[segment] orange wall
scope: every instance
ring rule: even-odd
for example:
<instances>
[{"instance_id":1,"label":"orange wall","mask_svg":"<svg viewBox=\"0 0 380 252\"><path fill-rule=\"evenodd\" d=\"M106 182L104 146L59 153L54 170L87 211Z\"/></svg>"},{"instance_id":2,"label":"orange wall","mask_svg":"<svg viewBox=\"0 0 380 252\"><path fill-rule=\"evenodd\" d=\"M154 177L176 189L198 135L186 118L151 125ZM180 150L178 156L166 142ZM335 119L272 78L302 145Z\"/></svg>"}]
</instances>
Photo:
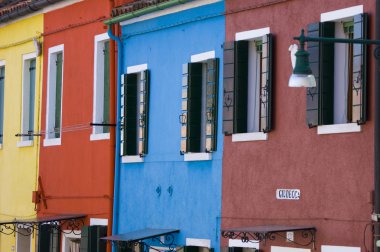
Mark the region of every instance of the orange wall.
<instances>
[{"instance_id":1,"label":"orange wall","mask_svg":"<svg viewBox=\"0 0 380 252\"><path fill-rule=\"evenodd\" d=\"M110 211L109 207L112 200L112 192L110 188L113 171L112 161L114 157L114 152L110 140L90 141L92 130L88 124L92 122L93 104L93 79L94 57L94 36L107 32L107 27L100 21L90 22L96 19L109 16L111 9L109 0L86 0L70 6L45 14L44 61L46 63L43 71L42 120L42 130L46 128L47 67L49 48L57 45L64 44L62 116L62 144L58 146L41 147L40 166L40 174L47 199L48 210L41 205L39 214L64 213L82 213L97 218L106 218ZM85 129L70 131L64 131L75 125L88 125ZM85 24L74 28L63 29L76 24Z\"/></svg>"}]
</instances>

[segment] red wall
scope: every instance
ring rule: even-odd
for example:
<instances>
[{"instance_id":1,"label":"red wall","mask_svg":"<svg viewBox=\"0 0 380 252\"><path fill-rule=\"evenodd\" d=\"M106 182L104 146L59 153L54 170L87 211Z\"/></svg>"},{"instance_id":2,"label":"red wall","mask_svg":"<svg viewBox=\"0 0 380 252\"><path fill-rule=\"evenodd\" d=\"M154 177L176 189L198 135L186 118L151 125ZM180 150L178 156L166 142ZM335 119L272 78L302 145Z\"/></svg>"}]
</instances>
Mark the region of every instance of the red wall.
<instances>
[{"instance_id":1,"label":"red wall","mask_svg":"<svg viewBox=\"0 0 380 252\"><path fill-rule=\"evenodd\" d=\"M110 190L113 176L113 170L112 161L114 157L114 148L111 144L110 140L90 141L91 128L88 123L92 122L93 108L93 79L94 57L94 39L95 35L107 32L107 28L102 21L91 22L102 17L108 17L111 10L110 0L87 0L52 12L48 12L45 16L44 57L42 115L42 130L46 128L46 113L48 49L57 45L64 44L62 119L62 144L58 146L41 147L40 160L40 174L47 199L48 210L44 208L41 203L39 215L60 213L64 214L73 213L82 213L94 218L107 218L112 200L112 191ZM75 125L87 125L88 127L82 130L64 131ZM73 29L68 27L77 24L84 24Z\"/></svg>"},{"instance_id":2,"label":"red wall","mask_svg":"<svg viewBox=\"0 0 380 252\"><path fill-rule=\"evenodd\" d=\"M319 22L321 13L362 4L364 5L364 11L370 14L370 38L374 38L374 29L375 1L343 0L294 0L270 5L262 5L270 1L246 0L226 0L226 41L233 41L236 32L269 27L274 36L274 130L270 132L268 141L244 142L233 143L230 136L224 137L222 228L250 226L264 224L297 225L314 225L317 229L317 251L320 251L320 245L355 246L364 248L364 233L366 224L371 222L372 205L370 201L370 192L374 189L373 180L373 93L374 87L372 50L367 54L370 59L369 82L369 120L362 128L362 132L356 133L325 135L317 135L317 128L309 129L306 125L306 90L302 88L288 88L288 82L292 69L288 49L291 44L298 43L291 38L300 34L301 27L306 29L308 23ZM276 189L301 189L301 199L297 201L276 200ZM370 226L367 230L366 245L372 249ZM276 244L270 242L261 248L265 251L270 251L270 246ZM281 243L285 246L295 246L288 243ZM277 238L277 243L285 240ZM221 242L226 245L226 238Z\"/></svg>"}]
</instances>

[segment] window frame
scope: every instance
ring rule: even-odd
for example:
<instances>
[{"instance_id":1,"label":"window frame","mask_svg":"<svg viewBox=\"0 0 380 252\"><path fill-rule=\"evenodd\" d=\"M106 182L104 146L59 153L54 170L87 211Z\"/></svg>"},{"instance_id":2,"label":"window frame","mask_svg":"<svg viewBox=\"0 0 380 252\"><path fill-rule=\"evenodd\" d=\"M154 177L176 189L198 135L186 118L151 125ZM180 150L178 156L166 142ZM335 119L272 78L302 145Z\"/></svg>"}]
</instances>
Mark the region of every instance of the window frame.
<instances>
[{"instance_id":1,"label":"window frame","mask_svg":"<svg viewBox=\"0 0 380 252\"><path fill-rule=\"evenodd\" d=\"M127 74L135 74L140 73L144 71L149 70L148 68L148 64L146 63L144 64L134 65L127 67L126 75ZM139 155L123 155L121 154L122 159L122 163L139 163L144 162L144 157ZM124 75L123 76L122 74L121 79L124 80ZM138 132L135 133L138 134Z\"/></svg>"},{"instance_id":2,"label":"window frame","mask_svg":"<svg viewBox=\"0 0 380 252\"><path fill-rule=\"evenodd\" d=\"M37 73L37 53L33 53L25 54L22 57L23 62L22 69L22 97L21 120L21 134L27 134L28 132L25 127L29 126L30 120L30 100L31 95L30 84L31 84L30 73L27 68L30 68L30 62L34 59L36 64L35 69L34 91L33 112L33 127L34 129L36 124L35 122L36 108L35 104L36 98L35 93L36 95ZM28 136L21 136L20 139L17 143L17 147L24 147L33 146L33 138ZM25 122L25 117L28 117L28 122ZM25 91L28 90L28 92Z\"/></svg>"},{"instance_id":3,"label":"window frame","mask_svg":"<svg viewBox=\"0 0 380 252\"><path fill-rule=\"evenodd\" d=\"M334 22L349 18L353 18L356 15L364 13L363 5L359 5L346 8L340 9L328 12L321 13L320 18L320 22ZM337 124L321 125L317 125L317 134L319 135L332 134L349 133L362 132L362 126L356 123L335 123ZM336 71L334 71L334 81L335 77ZM334 64L336 62L334 59ZM335 83L334 86L335 89ZM335 95L334 98L335 100Z\"/></svg>"},{"instance_id":4,"label":"window frame","mask_svg":"<svg viewBox=\"0 0 380 252\"><path fill-rule=\"evenodd\" d=\"M64 79L64 44L63 44L52 47L50 47L48 51L48 67L47 88L46 111L46 127L45 138L43 144L45 146L54 146L61 145L62 133L62 119L63 101ZM56 58L59 53L62 53L62 65L61 88L61 95L60 118L60 138L50 137L49 134L49 130L54 122L56 116L55 112L56 98L51 96L56 95L56 92L52 93L52 85L54 85L54 91L56 91L56 69L55 62ZM53 100L55 104L52 104ZM54 109L51 107L54 106ZM54 69L54 75L53 71Z\"/></svg>"},{"instance_id":5,"label":"window frame","mask_svg":"<svg viewBox=\"0 0 380 252\"><path fill-rule=\"evenodd\" d=\"M104 61L103 50L105 43L110 40L108 33L104 33L95 36L94 41L94 71L93 76L94 74L93 93L93 123L101 123L101 120L103 120L104 106L104 69L105 65ZM90 136L90 141L102 140L106 140L110 139L110 132L104 132L104 126L92 126L92 132ZM100 130L97 128L102 128Z\"/></svg>"},{"instance_id":6,"label":"window frame","mask_svg":"<svg viewBox=\"0 0 380 252\"><path fill-rule=\"evenodd\" d=\"M2 127L2 131L0 131L0 135L1 133L3 135L1 140L0 143L0 150L3 149L4 135L4 115L5 109L4 109L5 101L5 88L6 68L6 61L4 60L0 60L0 67L4 67L4 75L3 88L2 93L3 91L3 99L2 101L0 100L3 104L0 104L0 109L4 110L1 113L2 114L2 118L0 118L0 123Z\"/></svg>"},{"instance_id":7,"label":"window frame","mask_svg":"<svg viewBox=\"0 0 380 252\"><path fill-rule=\"evenodd\" d=\"M269 34L270 34L270 27L266 27L262 28L250 30L239 32L235 34L235 41L252 41L255 39L257 39ZM232 142L237 142L256 141L264 141L268 140L268 135L270 134L260 131L256 132L233 133L232 136ZM248 109L247 112L247 118L249 117L248 113ZM260 121L260 118L256 119ZM249 76L250 72L248 72ZM248 85L249 87L249 82Z\"/></svg>"}]
</instances>

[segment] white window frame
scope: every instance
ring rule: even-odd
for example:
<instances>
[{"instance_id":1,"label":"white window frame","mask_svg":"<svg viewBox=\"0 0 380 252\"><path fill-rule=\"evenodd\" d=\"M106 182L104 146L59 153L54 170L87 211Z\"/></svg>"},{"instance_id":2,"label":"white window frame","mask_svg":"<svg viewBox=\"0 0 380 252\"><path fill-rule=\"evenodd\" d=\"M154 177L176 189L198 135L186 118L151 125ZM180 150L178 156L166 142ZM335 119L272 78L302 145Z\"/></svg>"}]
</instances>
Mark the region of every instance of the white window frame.
<instances>
[{"instance_id":1,"label":"white window frame","mask_svg":"<svg viewBox=\"0 0 380 252\"><path fill-rule=\"evenodd\" d=\"M124 155L126 156L122 156L122 163L139 163L144 162L144 158L139 155ZM127 67L127 74L138 73L142 72L143 71L148 70L148 64L141 64L139 65L135 65ZM123 76L122 77L123 79Z\"/></svg>"},{"instance_id":2,"label":"white window frame","mask_svg":"<svg viewBox=\"0 0 380 252\"><path fill-rule=\"evenodd\" d=\"M6 65L6 61L4 60L0 60L0 67L5 67ZM3 117L3 122L0 122L1 123L3 123L3 142L4 140L4 119ZM0 150L4 149L3 148L3 143L0 143ZM5 86L4 88L4 93L5 91ZM3 108L5 103L4 101ZM4 99L5 101L5 97L4 95ZM5 82L4 83L5 85Z\"/></svg>"},{"instance_id":3,"label":"white window frame","mask_svg":"<svg viewBox=\"0 0 380 252\"><path fill-rule=\"evenodd\" d=\"M93 122L97 123L101 122L103 118L104 100L104 63L103 50L105 42L110 40L108 33L104 33L95 36L94 43L94 74L93 97ZM110 133L99 132L102 127L97 126L93 126L92 133L90 136L90 141L103 140L110 139Z\"/></svg>"},{"instance_id":4,"label":"white window frame","mask_svg":"<svg viewBox=\"0 0 380 252\"><path fill-rule=\"evenodd\" d=\"M320 18L320 22L336 21L352 17L358 14L362 14L364 10L363 5L353 6L348 8L340 9L324 13L321 13ZM362 131L361 125L354 123L344 123L342 124L320 125L317 128L317 132L319 135L330 134L351 133L358 132ZM334 74L334 80L340 72L336 70ZM334 99L335 101L335 96Z\"/></svg>"},{"instance_id":5,"label":"white window frame","mask_svg":"<svg viewBox=\"0 0 380 252\"><path fill-rule=\"evenodd\" d=\"M202 152L197 153L193 153L189 152L190 153L184 153L184 160L185 162L194 161L205 161L212 160L212 153ZM215 59L216 55L214 50L210 51L209 51L197 54L191 55L191 63L202 62L204 62L210 59ZM205 109L206 109L204 105L206 96L204 94L206 88L202 80L202 118L204 114L205 116ZM201 139L201 142L205 142L205 135L203 136L202 134ZM203 135L205 131L202 126L201 131ZM202 125L205 123L203 121L204 119L203 117L202 121Z\"/></svg>"},{"instance_id":6,"label":"white window frame","mask_svg":"<svg viewBox=\"0 0 380 252\"><path fill-rule=\"evenodd\" d=\"M27 229L31 227L23 226L19 226L21 227L17 227L16 238L16 244L15 249L16 247L15 251L18 252L26 252L22 250L19 251L18 245L18 241L19 237L23 238L28 237L29 239L29 252L32 251L33 244L32 243L32 235L26 236L19 234L19 230L20 228L23 229Z\"/></svg>"},{"instance_id":7,"label":"white window frame","mask_svg":"<svg viewBox=\"0 0 380 252\"><path fill-rule=\"evenodd\" d=\"M44 146L52 146L61 145L62 131L62 120L63 100L64 78L64 45L62 44L49 48L48 53L48 70L47 89L47 93L46 116L46 130L44 142L43 141ZM51 72L55 69L55 63L56 55L62 51L62 79L61 102L61 112L60 138L55 138L49 137L49 130L51 125L55 119L55 115L54 114L55 108L52 108L51 101L52 97L51 90L52 89L51 85L56 84L55 81L56 75ZM55 102L55 97L54 100Z\"/></svg>"},{"instance_id":8,"label":"white window frame","mask_svg":"<svg viewBox=\"0 0 380 252\"><path fill-rule=\"evenodd\" d=\"M239 32L235 34L235 41L239 41L244 40L252 41L256 39L260 38L266 35L270 34L270 27L265 27L263 28L250 30ZM258 141L264 141L268 140L268 133L260 132L248 132L244 133L238 133L232 134L232 142L237 142ZM253 60L251 59L253 55L252 56L250 52L249 57L249 61ZM249 71L249 75L251 75L253 71ZM254 115L252 116L256 116L256 112L253 111ZM247 113L251 113L252 111L247 111ZM248 119L249 121L250 117L248 114ZM248 100L253 100L252 98Z\"/></svg>"},{"instance_id":9,"label":"white window frame","mask_svg":"<svg viewBox=\"0 0 380 252\"><path fill-rule=\"evenodd\" d=\"M68 247L70 239L80 239L81 237L81 231L77 231L74 233L73 234L71 230L64 230L65 231L61 232L62 234L62 252L69 252L70 248Z\"/></svg>"},{"instance_id":10,"label":"white window frame","mask_svg":"<svg viewBox=\"0 0 380 252\"><path fill-rule=\"evenodd\" d=\"M22 135L27 133L26 128L28 128L29 120L26 120L26 117L30 118L29 111L29 101L28 103L30 96L30 79L29 72L28 68L30 67L30 62L33 58L34 59L36 60L36 69L35 84L35 88L34 92L36 93L37 76L37 54L34 52L35 53L24 54L22 58L23 59L22 74L23 72L22 79L22 102L21 125L21 131ZM21 136L21 140L17 142L17 147L26 147L33 146L33 140L28 140L26 136ZM34 115L32 116L35 116L35 112ZM35 101L34 104L35 106Z\"/></svg>"}]
</instances>

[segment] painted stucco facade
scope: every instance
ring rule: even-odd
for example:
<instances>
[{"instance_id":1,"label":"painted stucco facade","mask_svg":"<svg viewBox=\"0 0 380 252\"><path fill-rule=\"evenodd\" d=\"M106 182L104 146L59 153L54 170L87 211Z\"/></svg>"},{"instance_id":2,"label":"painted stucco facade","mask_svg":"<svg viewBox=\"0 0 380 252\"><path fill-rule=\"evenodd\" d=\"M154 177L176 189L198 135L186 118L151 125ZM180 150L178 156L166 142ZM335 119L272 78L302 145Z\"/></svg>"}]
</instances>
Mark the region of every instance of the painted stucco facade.
<instances>
[{"instance_id":1,"label":"painted stucco facade","mask_svg":"<svg viewBox=\"0 0 380 252\"><path fill-rule=\"evenodd\" d=\"M21 138L14 135L28 132L22 132L23 74L23 56L30 54L35 53L36 49L33 42L33 37L42 42L41 34L43 31L43 15L37 15L35 16L11 22L6 25L0 27L0 61L5 68L4 89L4 105L3 140L0 150L0 221L7 221L16 218L24 219L36 217L35 206L32 202L32 193L37 187L39 147L40 141L39 137L34 137L31 142L23 142ZM41 89L42 56L36 56L36 62L35 77L34 126L36 133L40 129L39 104ZM11 251L16 249L16 237L13 235L8 235L0 234L0 251Z\"/></svg>"},{"instance_id":2,"label":"painted stucco facade","mask_svg":"<svg viewBox=\"0 0 380 252\"><path fill-rule=\"evenodd\" d=\"M368 49L368 103L369 119L361 128L361 132L336 134L318 135L318 127L310 128L306 125L306 88L289 88L288 83L292 70L290 58L289 46L298 42L293 40L293 36L299 36L301 29L307 29L308 24L321 21L321 14L349 7L362 5L364 12L369 14L369 38L374 39L374 27L375 5L374 1L271 1L226 0L226 41L234 41L237 33L269 27L270 31L273 35L273 117L274 127L265 141L232 142L232 136L225 136L224 141L223 168L223 183L222 228L248 227L262 225L288 225L292 226L307 225L316 226L316 250L311 246L304 247L286 242L284 238L279 237L274 241L269 241L265 244L260 244L260 251L268 252L274 250L270 246L294 247L308 249L312 251L328 251L322 249L321 245L349 246L362 251L372 250L373 235L371 231L371 216L373 204L371 196L374 189L373 144L374 113L373 108L374 94L374 59L372 55L372 49ZM276 200L276 189L299 189L301 193L299 200ZM302 242L301 232L296 232L296 240ZM222 245L226 246L229 239L222 239ZM342 247L331 251L345 251Z\"/></svg>"},{"instance_id":3,"label":"painted stucco facade","mask_svg":"<svg viewBox=\"0 0 380 252\"><path fill-rule=\"evenodd\" d=\"M176 236L175 243L179 246L186 246L186 238L207 239L215 250L219 252L220 232L222 160L223 143L222 130L219 126L222 121L221 109L222 105L222 64L223 52L222 48L225 36L224 9L224 1L196 1L204 3L199 6L189 8L193 3L185 4L166 9L169 13L161 16L161 11L154 12L157 17L142 21L131 19L121 24L122 33L123 53L122 74L127 73L127 68L139 65L146 64L150 72L149 129L148 152L143 158L143 162L135 163L124 163L120 158L119 177L115 177L115 191L119 194L115 196L114 227L114 235L149 228L172 228L181 230ZM218 112L217 145L216 151L212 152L212 160L186 162L180 152L181 148L181 125L179 121L182 103L182 65L191 62L191 56L211 51L215 52L215 58L219 58ZM171 14L173 9L179 10Z\"/></svg>"}]
</instances>

